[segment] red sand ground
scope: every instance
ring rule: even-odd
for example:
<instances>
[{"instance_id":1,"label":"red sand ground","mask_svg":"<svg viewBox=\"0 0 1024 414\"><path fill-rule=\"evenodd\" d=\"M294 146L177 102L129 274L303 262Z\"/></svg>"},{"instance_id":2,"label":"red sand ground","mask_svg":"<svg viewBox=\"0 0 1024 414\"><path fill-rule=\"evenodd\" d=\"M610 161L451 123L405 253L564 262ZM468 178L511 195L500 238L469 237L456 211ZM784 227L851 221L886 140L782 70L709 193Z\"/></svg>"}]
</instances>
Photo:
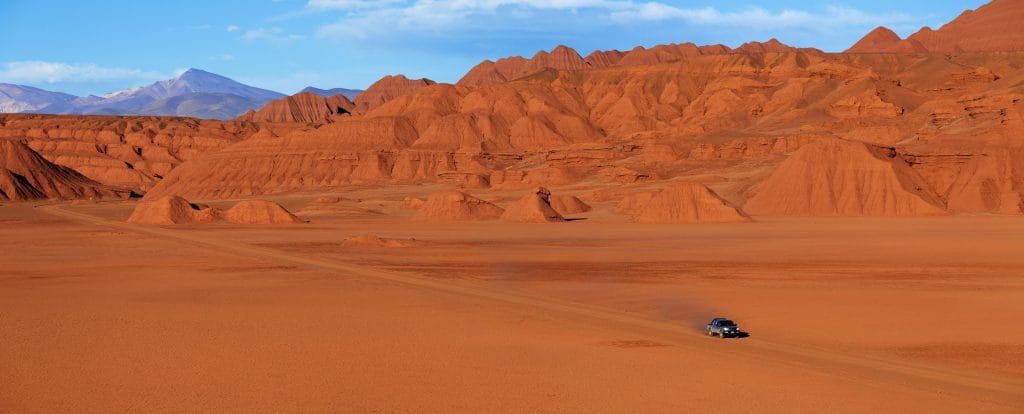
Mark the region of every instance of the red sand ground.
<instances>
[{"instance_id":1,"label":"red sand ground","mask_svg":"<svg viewBox=\"0 0 1024 414\"><path fill-rule=\"evenodd\" d=\"M217 224L152 227L124 223L133 203L35 206L26 203L0 206L0 331L0 411L253 411L673 412L686 411L829 412L1017 412L1024 401L1024 328L1012 318L1024 312L1024 259L1017 253L1024 230L1020 217L853 218L801 218L714 225L645 225L609 220L607 202L581 220L557 225L501 222L436 223L411 220L399 197L411 189L350 191L346 195L387 207L385 214L347 215L321 212L310 225L272 228ZM736 318L752 336L738 341L707 338L699 328L704 320L719 314ZM274 199L293 211L318 197ZM397 249L387 243L357 243L374 238L415 241Z\"/></svg>"}]
</instances>

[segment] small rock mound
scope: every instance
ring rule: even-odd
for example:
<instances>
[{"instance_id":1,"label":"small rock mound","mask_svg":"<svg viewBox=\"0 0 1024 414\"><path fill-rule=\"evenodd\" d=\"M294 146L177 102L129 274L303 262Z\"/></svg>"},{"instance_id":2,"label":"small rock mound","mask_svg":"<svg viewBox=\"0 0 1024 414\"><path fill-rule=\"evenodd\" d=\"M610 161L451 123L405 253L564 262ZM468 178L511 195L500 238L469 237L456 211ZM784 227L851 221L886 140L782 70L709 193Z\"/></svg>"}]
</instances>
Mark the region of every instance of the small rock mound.
<instances>
[{"instance_id":1,"label":"small rock mound","mask_svg":"<svg viewBox=\"0 0 1024 414\"><path fill-rule=\"evenodd\" d=\"M403 208L415 210L422 207L425 201L422 199L414 197L405 197L403 200Z\"/></svg>"},{"instance_id":2,"label":"small rock mound","mask_svg":"<svg viewBox=\"0 0 1024 414\"><path fill-rule=\"evenodd\" d=\"M280 205L273 202L261 200L246 200L238 203L234 206L223 213L223 218L228 221L239 224L291 224L300 223L303 221Z\"/></svg>"},{"instance_id":3,"label":"small rock mound","mask_svg":"<svg viewBox=\"0 0 1024 414\"><path fill-rule=\"evenodd\" d=\"M371 247L394 248L412 247L418 244L417 240L412 238L408 239L402 239L384 238L374 235L361 235L344 239L341 244L344 247Z\"/></svg>"},{"instance_id":4,"label":"small rock mound","mask_svg":"<svg viewBox=\"0 0 1024 414\"><path fill-rule=\"evenodd\" d=\"M213 211L201 210L183 198L175 195L163 197L155 201L143 202L137 205L127 222L131 223L161 225L194 223L203 220L207 217L213 217Z\"/></svg>"},{"instance_id":5,"label":"small rock mound","mask_svg":"<svg viewBox=\"0 0 1024 414\"><path fill-rule=\"evenodd\" d=\"M591 206L587 204L575 196L570 196L550 195L549 200L550 204L553 209L562 215L584 213L592 210Z\"/></svg>"},{"instance_id":6,"label":"small rock mound","mask_svg":"<svg viewBox=\"0 0 1024 414\"><path fill-rule=\"evenodd\" d=\"M238 224L286 224L303 222L281 206L273 202L258 200L242 201L226 211L220 209L194 204L179 196L172 195L160 198L154 201L144 201L137 206L126 222L141 224L163 225L216 222L222 220Z\"/></svg>"},{"instance_id":7,"label":"small rock mound","mask_svg":"<svg viewBox=\"0 0 1024 414\"><path fill-rule=\"evenodd\" d=\"M711 190L702 184L694 182L682 182L653 193L648 193L627 198L622 201L616 211L631 214L636 222L641 223L722 223L750 221L749 217L720 197Z\"/></svg>"},{"instance_id":8,"label":"small rock mound","mask_svg":"<svg viewBox=\"0 0 1024 414\"><path fill-rule=\"evenodd\" d=\"M543 187L538 187L530 194L517 201L507 208L501 218L503 220L509 221L539 223L556 222L561 222L565 220L562 215L551 206L550 201L551 194L549 190Z\"/></svg>"},{"instance_id":9,"label":"small rock mound","mask_svg":"<svg viewBox=\"0 0 1024 414\"><path fill-rule=\"evenodd\" d=\"M503 209L491 203L459 191L444 191L431 194L428 198L419 208L414 217L421 220L442 221L489 220L499 218L504 213Z\"/></svg>"}]
</instances>

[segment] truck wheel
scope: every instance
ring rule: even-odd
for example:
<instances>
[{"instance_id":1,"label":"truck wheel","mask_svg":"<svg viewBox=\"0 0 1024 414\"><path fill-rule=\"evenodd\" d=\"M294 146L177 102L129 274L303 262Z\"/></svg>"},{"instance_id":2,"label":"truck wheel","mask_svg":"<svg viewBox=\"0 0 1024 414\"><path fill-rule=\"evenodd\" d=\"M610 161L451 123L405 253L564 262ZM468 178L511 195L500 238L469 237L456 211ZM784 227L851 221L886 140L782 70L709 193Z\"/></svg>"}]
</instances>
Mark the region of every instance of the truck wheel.
<instances>
[{"instance_id":1,"label":"truck wheel","mask_svg":"<svg viewBox=\"0 0 1024 414\"><path fill-rule=\"evenodd\" d=\"M710 329L708 330L707 331L707 335L710 336L714 336L714 334Z\"/></svg>"}]
</instances>

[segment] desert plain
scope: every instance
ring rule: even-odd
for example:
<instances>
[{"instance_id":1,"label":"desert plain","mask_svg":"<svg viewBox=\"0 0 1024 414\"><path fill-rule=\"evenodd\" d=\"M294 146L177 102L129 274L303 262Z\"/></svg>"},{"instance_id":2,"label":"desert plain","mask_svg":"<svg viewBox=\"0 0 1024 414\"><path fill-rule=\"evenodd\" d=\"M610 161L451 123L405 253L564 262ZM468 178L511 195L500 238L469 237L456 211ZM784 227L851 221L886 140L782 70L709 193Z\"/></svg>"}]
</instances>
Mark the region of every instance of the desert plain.
<instances>
[{"instance_id":1,"label":"desert plain","mask_svg":"<svg viewBox=\"0 0 1024 414\"><path fill-rule=\"evenodd\" d=\"M212 411L517 412L813 411L1016 412L1024 402L1024 326L1013 321L1022 311L1024 256L1019 255L1024 219L1017 217L844 218L775 218L735 224L636 224L597 213L575 215L579 220L557 224L484 222L438 223L411 220L401 199L430 188L350 191L352 210L308 212L309 224L281 227L210 224L168 227L124 224L135 203L21 203L0 206L4 234L0 256L4 269L0 287L3 369L0 406L5 412L90 411L185 411L198 406ZM705 337L702 324L718 314L734 317L751 336L725 340ZM298 211L316 197L294 196L275 200Z\"/></svg>"}]
</instances>

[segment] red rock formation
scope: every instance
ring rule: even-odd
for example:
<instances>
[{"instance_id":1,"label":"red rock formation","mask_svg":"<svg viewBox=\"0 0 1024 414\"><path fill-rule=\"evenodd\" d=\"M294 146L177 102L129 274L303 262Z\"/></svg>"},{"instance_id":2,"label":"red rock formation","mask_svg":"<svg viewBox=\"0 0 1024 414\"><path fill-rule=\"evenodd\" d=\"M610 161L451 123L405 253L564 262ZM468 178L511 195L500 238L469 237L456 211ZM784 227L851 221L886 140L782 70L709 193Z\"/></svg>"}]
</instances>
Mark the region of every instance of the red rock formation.
<instances>
[{"instance_id":1,"label":"red rock formation","mask_svg":"<svg viewBox=\"0 0 1024 414\"><path fill-rule=\"evenodd\" d=\"M127 190L117 191L87 178L71 169L55 165L45 159L22 142L6 139L0 139L0 201L19 201L41 199L110 198L125 198L131 193Z\"/></svg>"},{"instance_id":2,"label":"red rock formation","mask_svg":"<svg viewBox=\"0 0 1024 414\"><path fill-rule=\"evenodd\" d=\"M0 138L12 138L24 141L37 152L52 163L72 169L97 182L112 187L129 189L142 194L178 165L206 153L222 148L256 133L259 129L251 124L183 118L160 117L78 116L0 114Z\"/></svg>"},{"instance_id":3,"label":"red rock formation","mask_svg":"<svg viewBox=\"0 0 1024 414\"><path fill-rule=\"evenodd\" d=\"M692 43L685 43L681 44L658 45L648 49L638 46L631 50L616 63L616 65L624 66L633 65L649 65L676 61L686 57L698 56L704 54L699 47Z\"/></svg>"},{"instance_id":4,"label":"red rock formation","mask_svg":"<svg viewBox=\"0 0 1024 414\"><path fill-rule=\"evenodd\" d=\"M858 142L831 139L820 141L804 146L781 164L769 178L758 186L755 193L743 207L749 214L775 216L900 216L939 215L945 212L943 204L935 193L928 190L923 179L902 160L895 150L869 146Z\"/></svg>"},{"instance_id":5,"label":"red rock formation","mask_svg":"<svg viewBox=\"0 0 1024 414\"><path fill-rule=\"evenodd\" d=\"M549 200L551 195L550 191L543 187L538 187L529 194L507 207L500 219L510 221L532 223L538 223L561 222L566 221L559 212L552 208Z\"/></svg>"},{"instance_id":6,"label":"red rock formation","mask_svg":"<svg viewBox=\"0 0 1024 414\"><path fill-rule=\"evenodd\" d=\"M473 87L509 81L534 73L545 68L568 70L575 70L589 68L588 63L573 49L565 46L559 45L550 52L542 51L537 52L532 58L528 59L518 56L499 59L495 62L486 61L471 69L457 84L461 86Z\"/></svg>"},{"instance_id":7,"label":"red rock formation","mask_svg":"<svg viewBox=\"0 0 1024 414\"><path fill-rule=\"evenodd\" d=\"M601 68L616 65L627 53L616 50L611 50L609 51L595 51L588 55L584 60L587 65L591 68Z\"/></svg>"},{"instance_id":8,"label":"red rock formation","mask_svg":"<svg viewBox=\"0 0 1024 414\"><path fill-rule=\"evenodd\" d=\"M418 208L414 218L419 220L430 221L467 221L496 219L502 216L504 210L493 204L459 191L444 191L431 194L425 202Z\"/></svg>"},{"instance_id":9,"label":"red rock formation","mask_svg":"<svg viewBox=\"0 0 1024 414\"><path fill-rule=\"evenodd\" d=\"M554 210L563 216L573 214L585 213L591 210L591 206L581 200L577 196L557 195L551 195L549 198L549 203Z\"/></svg>"},{"instance_id":10,"label":"red rock formation","mask_svg":"<svg viewBox=\"0 0 1024 414\"><path fill-rule=\"evenodd\" d=\"M683 182L673 184L661 190L651 193L632 196L622 201L616 211L632 215L634 221L641 223L714 223L745 222L751 220L747 216L702 184L694 182Z\"/></svg>"},{"instance_id":11,"label":"red rock formation","mask_svg":"<svg viewBox=\"0 0 1024 414\"><path fill-rule=\"evenodd\" d=\"M496 61L485 61L471 69L457 84L461 86L476 87L515 80L548 68L562 70L577 70L615 66L648 65L671 62L690 57L705 55L717 55L731 53L760 54L767 53L783 53L800 51L807 53L822 53L816 49L806 48L800 49L785 45L774 38L765 43L749 42L737 49L733 50L723 45L698 46L692 43L658 45L648 49L639 45L626 53L617 50L605 51L594 51L584 59L574 49L564 46L558 46L550 52L541 51L529 59L518 56L503 58Z\"/></svg>"},{"instance_id":12,"label":"red rock formation","mask_svg":"<svg viewBox=\"0 0 1024 414\"><path fill-rule=\"evenodd\" d=\"M884 145L909 145L909 138L941 141L994 128L1005 128L1007 137L1014 136L1016 104L1005 88L1024 80L1024 74L1004 70L996 61L1009 58L1003 55L955 60L936 55L824 54L797 52L789 53L700 55L670 63L565 71L547 70L521 80L472 88L439 84L408 93L358 117L273 137L260 135L177 168L150 192L155 196L174 194L202 198L229 198L294 191L332 191L340 185L446 181L464 185L518 190L542 184L571 185L584 180L602 184L648 182L681 177L696 169L711 171L751 159L769 168L807 142L836 136ZM746 189L765 175L751 174L722 196L741 205ZM969 151L976 140L958 139L944 151ZM952 76L964 73L983 74L988 67L998 68L1001 76ZM975 98L980 93L1002 98L993 104ZM946 183L937 181L926 185L938 193ZM928 158L918 169L930 168L935 162ZM999 137L993 149L1012 141Z\"/></svg>"},{"instance_id":13,"label":"red rock formation","mask_svg":"<svg viewBox=\"0 0 1024 414\"><path fill-rule=\"evenodd\" d=\"M433 85L437 82L425 78L417 79L409 79L402 75L391 76L390 75L382 78L370 86L369 88L358 95L355 100L355 110L362 113L368 112L382 105L387 102L423 87Z\"/></svg>"},{"instance_id":14,"label":"red rock formation","mask_svg":"<svg viewBox=\"0 0 1024 414\"><path fill-rule=\"evenodd\" d=\"M754 41L745 43L732 51L736 53L749 53L753 54L772 53L786 53L800 51L817 51L814 49L799 49L782 43L776 39L772 38L766 42L758 42Z\"/></svg>"},{"instance_id":15,"label":"red rock formation","mask_svg":"<svg viewBox=\"0 0 1024 414\"><path fill-rule=\"evenodd\" d=\"M351 113L356 106L343 95L337 95L326 98L311 92L305 92L269 102L262 108L257 111L250 110L236 119L236 121L263 122L276 122L283 123L288 122L320 124L330 122L337 117Z\"/></svg>"},{"instance_id":16,"label":"red rock formation","mask_svg":"<svg viewBox=\"0 0 1024 414\"><path fill-rule=\"evenodd\" d=\"M846 96L831 104L827 107L826 111L831 115L838 118L856 118L860 117L885 118L890 118L899 116L904 113L904 108L890 102L883 100L879 91L867 90L857 95Z\"/></svg>"},{"instance_id":17,"label":"red rock formation","mask_svg":"<svg viewBox=\"0 0 1024 414\"><path fill-rule=\"evenodd\" d=\"M927 52L925 46L916 40L906 40L902 39L893 31L883 26L879 26L861 39L850 48L843 53L922 53Z\"/></svg>"},{"instance_id":18,"label":"red rock formation","mask_svg":"<svg viewBox=\"0 0 1024 414\"><path fill-rule=\"evenodd\" d=\"M1024 18L1024 2L1017 0L995 0L975 10L968 10L936 31L926 27L910 36L907 40L919 42L930 52L981 52L1020 51L1024 50L1024 31L1019 27Z\"/></svg>"},{"instance_id":19,"label":"red rock formation","mask_svg":"<svg viewBox=\"0 0 1024 414\"><path fill-rule=\"evenodd\" d=\"M261 200L248 200L239 202L229 209L225 211L215 208L202 208L177 195L171 195L152 200L145 200L137 205L127 222L141 224L161 225L184 224L223 221L238 224L293 224L303 222L277 203Z\"/></svg>"},{"instance_id":20,"label":"red rock formation","mask_svg":"<svg viewBox=\"0 0 1024 414\"><path fill-rule=\"evenodd\" d=\"M229 209L223 212L221 217L227 221L238 224L291 224L302 223L303 221L277 203L263 200L248 200L239 202Z\"/></svg>"},{"instance_id":21,"label":"red rock formation","mask_svg":"<svg viewBox=\"0 0 1024 414\"><path fill-rule=\"evenodd\" d=\"M205 213L196 206L190 203L182 197L170 195L155 200L140 202L126 222L140 224L161 225L184 224L208 221L207 218L213 218L217 214L209 214L209 210Z\"/></svg>"},{"instance_id":22,"label":"red rock formation","mask_svg":"<svg viewBox=\"0 0 1024 414\"><path fill-rule=\"evenodd\" d=\"M1024 4L1016 0L995 0L974 10L968 10L952 21L935 30L928 27L924 27L904 40L887 28L880 27L871 32L845 52L849 53L910 53L933 52L1000 52L1024 50L1024 32L1019 29L1020 22L1024 20Z\"/></svg>"}]
</instances>

